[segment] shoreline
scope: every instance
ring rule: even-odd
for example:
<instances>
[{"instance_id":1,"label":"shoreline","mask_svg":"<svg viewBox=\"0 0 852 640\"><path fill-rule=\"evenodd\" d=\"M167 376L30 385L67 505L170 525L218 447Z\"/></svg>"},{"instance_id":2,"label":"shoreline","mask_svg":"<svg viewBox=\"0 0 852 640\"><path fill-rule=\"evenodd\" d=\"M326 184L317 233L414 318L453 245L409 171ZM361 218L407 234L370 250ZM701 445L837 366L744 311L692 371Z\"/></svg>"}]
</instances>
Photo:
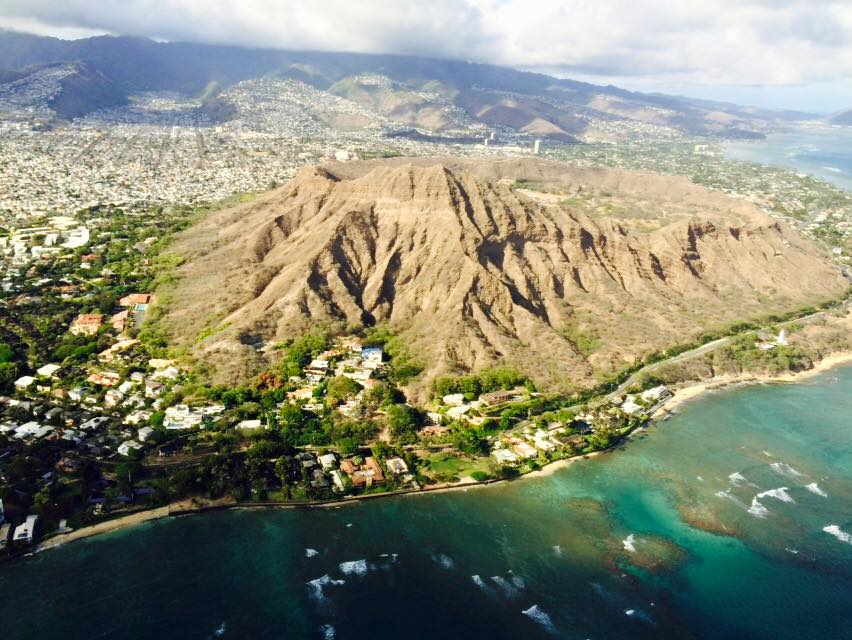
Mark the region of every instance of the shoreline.
<instances>
[{"instance_id":1,"label":"shoreline","mask_svg":"<svg viewBox=\"0 0 852 640\"><path fill-rule=\"evenodd\" d=\"M707 392L723 390L731 387L758 384L781 384L798 383L823 373L840 365L852 363L852 351L841 351L830 354L817 362L809 369L777 375L761 375L748 373L733 375L718 376L708 380L684 382L679 385L671 385L674 397L650 417L652 420L659 419L673 413L683 405L703 395Z\"/></svg>"},{"instance_id":2,"label":"shoreline","mask_svg":"<svg viewBox=\"0 0 852 640\"><path fill-rule=\"evenodd\" d=\"M578 462L589 460L614 451L634 434L630 434L611 448L555 461L538 469L511 479L498 479L437 485L417 490L400 490L318 502L290 503L241 503L230 499L206 500L195 498L183 499L158 508L142 510L45 539L28 555L34 555L78 540L116 531L168 517L177 517L218 510L241 509L245 510L278 508L286 509L338 508L345 505L391 497L446 493L486 487L521 479L547 477ZM730 376L721 376L705 381L695 381L671 386L675 393L671 400L649 417L649 421L653 422L674 414L675 410L710 391L718 391L741 385L776 383L798 383L841 365L852 363L852 351L843 351L828 355L809 369L803 371L772 376L745 374ZM633 432L640 432L647 429L647 425Z\"/></svg>"}]
</instances>

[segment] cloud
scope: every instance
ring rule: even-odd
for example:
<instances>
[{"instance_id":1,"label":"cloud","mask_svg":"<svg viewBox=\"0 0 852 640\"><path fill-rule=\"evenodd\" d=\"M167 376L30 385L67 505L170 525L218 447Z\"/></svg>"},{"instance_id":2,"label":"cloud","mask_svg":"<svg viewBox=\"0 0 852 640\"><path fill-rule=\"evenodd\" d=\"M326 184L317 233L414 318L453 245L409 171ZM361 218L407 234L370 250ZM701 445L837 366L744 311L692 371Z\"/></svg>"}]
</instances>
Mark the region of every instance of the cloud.
<instances>
[{"instance_id":1,"label":"cloud","mask_svg":"<svg viewBox=\"0 0 852 640\"><path fill-rule=\"evenodd\" d=\"M0 0L0 25L15 27L27 23L56 34L101 32L259 47L427 55L586 75L645 78L659 82L718 85L798 84L852 77L852 3L842 0L719 0L695 2L668 0L435 0L415 2L408 0L241 0L237 3L199 0Z\"/></svg>"}]
</instances>

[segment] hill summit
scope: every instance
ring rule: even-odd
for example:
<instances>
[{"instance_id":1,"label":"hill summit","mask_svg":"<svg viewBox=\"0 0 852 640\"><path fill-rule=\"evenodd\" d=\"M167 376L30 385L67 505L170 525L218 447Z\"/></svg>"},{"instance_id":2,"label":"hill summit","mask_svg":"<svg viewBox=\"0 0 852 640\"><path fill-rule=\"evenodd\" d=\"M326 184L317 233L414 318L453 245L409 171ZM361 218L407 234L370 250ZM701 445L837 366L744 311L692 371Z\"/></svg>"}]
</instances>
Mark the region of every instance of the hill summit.
<instances>
[{"instance_id":1,"label":"hill summit","mask_svg":"<svg viewBox=\"0 0 852 640\"><path fill-rule=\"evenodd\" d=\"M179 237L173 249L186 258L163 323L169 333L213 365L220 380L249 375L263 360L247 343L291 338L321 324L354 327L382 323L399 332L426 367L418 383L420 390L439 373L473 370L500 363L513 365L547 388L589 384L597 373L619 369L645 353L691 338L710 327L823 299L841 292L846 285L838 270L808 240L749 205L707 191L681 179L602 170L579 170L544 162L437 161L420 159L377 163L364 162L302 169L292 182L249 203L214 214ZM643 215L588 215L561 195L573 188L593 188L661 212L655 220ZM518 188L533 179L542 191Z\"/></svg>"}]
</instances>

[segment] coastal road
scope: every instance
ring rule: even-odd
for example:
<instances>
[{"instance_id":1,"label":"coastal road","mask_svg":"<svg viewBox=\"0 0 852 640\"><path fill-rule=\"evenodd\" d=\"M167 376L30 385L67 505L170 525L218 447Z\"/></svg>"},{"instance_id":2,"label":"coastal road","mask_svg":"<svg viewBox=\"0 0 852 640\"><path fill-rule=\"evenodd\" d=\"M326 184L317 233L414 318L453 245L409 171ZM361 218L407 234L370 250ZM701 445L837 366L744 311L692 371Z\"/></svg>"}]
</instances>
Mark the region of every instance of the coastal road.
<instances>
[{"instance_id":1,"label":"coastal road","mask_svg":"<svg viewBox=\"0 0 852 640\"><path fill-rule=\"evenodd\" d=\"M734 340L743 336L756 334L757 330L749 330L740 333L714 340L696 348L664 360L647 365L633 374L613 391L605 396L606 400L611 400L623 394L644 375L653 372L661 366L679 362L703 355L729 344ZM852 304L852 300L847 300L838 306L774 324L778 327L785 327L797 323L808 323L840 309L847 309Z\"/></svg>"}]
</instances>

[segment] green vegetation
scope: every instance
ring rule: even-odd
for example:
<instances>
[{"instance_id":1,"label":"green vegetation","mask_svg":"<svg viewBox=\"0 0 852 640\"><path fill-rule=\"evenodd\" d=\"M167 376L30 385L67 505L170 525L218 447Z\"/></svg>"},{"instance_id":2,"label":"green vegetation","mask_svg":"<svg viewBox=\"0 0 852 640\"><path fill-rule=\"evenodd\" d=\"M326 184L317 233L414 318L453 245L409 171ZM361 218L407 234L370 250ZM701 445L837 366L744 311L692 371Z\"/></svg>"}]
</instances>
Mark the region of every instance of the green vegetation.
<instances>
[{"instance_id":1,"label":"green vegetation","mask_svg":"<svg viewBox=\"0 0 852 640\"><path fill-rule=\"evenodd\" d=\"M439 397L446 395L460 393L464 394L472 399L483 393L494 391L500 389L509 390L519 385L526 385L530 383L529 379L515 369L504 367L484 370L476 374L460 376L444 376L436 378L433 384L434 396Z\"/></svg>"}]
</instances>

